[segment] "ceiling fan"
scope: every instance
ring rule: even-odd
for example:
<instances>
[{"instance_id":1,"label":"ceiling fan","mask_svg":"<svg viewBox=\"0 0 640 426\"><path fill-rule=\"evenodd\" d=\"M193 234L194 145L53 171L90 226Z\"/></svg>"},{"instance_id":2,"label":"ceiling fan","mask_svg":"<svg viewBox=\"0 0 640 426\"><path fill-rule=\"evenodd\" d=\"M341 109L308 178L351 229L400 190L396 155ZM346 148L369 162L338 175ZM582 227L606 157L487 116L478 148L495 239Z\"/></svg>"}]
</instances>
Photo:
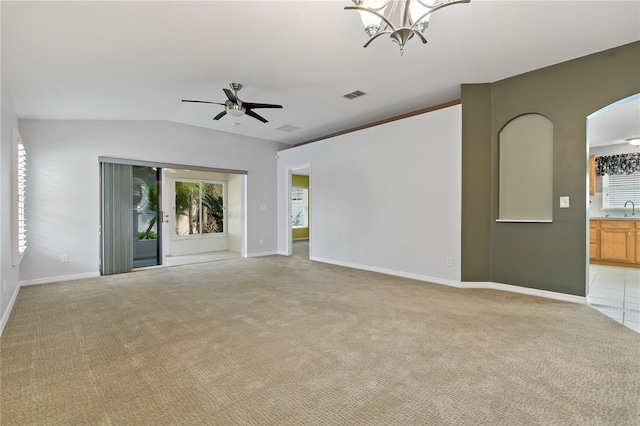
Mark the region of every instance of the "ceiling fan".
<instances>
[{"instance_id":1,"label":"ceiling fan","mask_svg":"<svg viewBox=\"0 0 640 426\"><path fill-rule=\"evenodd\" d=\"M223 111L214 117L213 120L218 120L228 113L233 116L239 117L245 114L265 123L269 122L267 120L253 111L253 109L266 108L282 108L281 105L258 103L244 102L238 98L237 93L243 86L239 83L231 83L230 86L234 92L228 89L223 89L228 99L228 100L223 103L194 100L182 100L182 102L189 102L215 104L225 106L225 111Z\"/></svg>"}]
</instances>

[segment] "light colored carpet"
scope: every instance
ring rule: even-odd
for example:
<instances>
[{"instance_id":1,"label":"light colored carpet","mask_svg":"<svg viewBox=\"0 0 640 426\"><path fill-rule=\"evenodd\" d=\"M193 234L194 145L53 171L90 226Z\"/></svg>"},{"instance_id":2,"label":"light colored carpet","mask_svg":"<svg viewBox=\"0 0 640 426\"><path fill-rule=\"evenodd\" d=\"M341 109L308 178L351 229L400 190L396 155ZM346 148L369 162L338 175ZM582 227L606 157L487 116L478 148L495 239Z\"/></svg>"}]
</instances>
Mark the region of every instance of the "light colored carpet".
<instances>
[{"instance_id":1,"label":"light colored carpet","mask_svg":"<svg viewBox=\"0 0 640 426\"><path fill-rule=\"evenodd\" d=\"M640 392L640 335L588 307L490 290L463 290L313 262L303 258L274 256L144 270L128 274L22 288L0 344L1 425L300 425L639 425Z\"/></svg>"}]
</instances>

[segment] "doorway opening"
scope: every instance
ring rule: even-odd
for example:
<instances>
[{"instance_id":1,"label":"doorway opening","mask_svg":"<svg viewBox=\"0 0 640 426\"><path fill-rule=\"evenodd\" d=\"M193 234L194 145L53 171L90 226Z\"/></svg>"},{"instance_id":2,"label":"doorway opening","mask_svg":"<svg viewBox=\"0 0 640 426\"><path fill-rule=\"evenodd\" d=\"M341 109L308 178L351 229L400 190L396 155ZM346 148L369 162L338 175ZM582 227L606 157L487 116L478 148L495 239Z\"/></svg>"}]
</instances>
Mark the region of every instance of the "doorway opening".
<instances>
[{"instance_id":1,"label":"doorway opening","mask_svg":"<svg viewBox=\"0 0 640 426\"><path fill-rule=\"evenodd\" d=\"M288 177L287 181L288 185L287 222L287 231L288 255L292 255L306 258L310 258L311 236L312 223L311 206L311 176L309 164L304 164L287 168Z\"/></svg>"},{"instance_id":2,"label":"doorway opening","mask_svg":"<svg viewBox=\"0 0 640 426\"><path fill-rule=\"evenodd\" d=\"M166 185L165 194L166 201L165 208L166 237L164 243L166 256L165 263L169 266L246 257L246 246L244 242L244 206L246 175L229 172L218 172L173 168L166 168L164 172Z\"/></svg>"},{"instance_id":3,"label":"doorway opening","mask_svg":"<svg viewBox=\"0 0 640 426\"><path fill-rule=\"evenodd\" d=\"M640 166L640 146L630 144L634 138L640 137L640 93L614 103L587 116L588 198L587 210L588 218L587 244L588 250L588 264L586 290L588 303L597 310L630 328L640 332Z\"/></svg>"}]
</instances>

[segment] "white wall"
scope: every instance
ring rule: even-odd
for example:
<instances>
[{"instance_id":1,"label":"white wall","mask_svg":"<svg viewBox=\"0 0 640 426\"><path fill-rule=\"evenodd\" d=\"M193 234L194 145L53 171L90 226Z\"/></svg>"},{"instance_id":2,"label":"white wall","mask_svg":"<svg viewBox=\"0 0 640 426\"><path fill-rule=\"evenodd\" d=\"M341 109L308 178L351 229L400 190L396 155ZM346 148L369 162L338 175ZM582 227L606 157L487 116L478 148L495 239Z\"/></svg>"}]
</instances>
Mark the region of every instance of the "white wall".
<instances>
[{"instance_id":1,"label":"white wall","mask_svg":"<svg viewBox=\"0 0 640 426\"><path fill-rule=\"evenodd\" d=\"M12 128L18 129L18 121L9 91L3 79L1 79L1 113L0 136L0 265L0 335L9 316L11 306L17 295L20 267L12 265L12 256L11 201L12 192L11 187L11 178ZM25 140L25 148L30 156L30 147Z\"/></svg>"},{"instance_id":2,"label":"white wall","mask_svg":"<svg viewBox=\"0 0 640 426\"><path fill-rule=\"evenodd\" d=\"M287 252L287 167L310 163L311 225L310 251L313 260L317 260L449 284L460 282L461 221L461 105L439 110L279 152L278 170L278 251L283 254ZM446 266L446 257L452 257L452 266Z\"/></svg>"},{"instance_id":3,"label":"white wall","mask_svg":"<svg viewBox=\"0 0 640 426\"><path fill-rule=\"evenodd\" d=\"M99 249L99 156L122 158L248 171L247 182L247 251L249 255L276 252L276 151L286 146L278 143L170 122L144 121L92 121L20 120L21 135L29 151L29 203L27 213L29 224L29 247L21 266L20 282L30 284L95 275L98 271ZM69 254L69 263L60 263L61 254ZM267 210L260 210L259 205L267 205ZM260 239L265 240L263 245L258 244Z\"/></svg>"},{"instance_id":4,"label":"white wall","mask_svg":"<svg viewBox=\"0 0 640 426\"><path fill-rule=\"evenodd\" d=\"M602 156L631 153L640 152L640 147L636 147L631 145L627 143L622 144L608 145L609 146L591 147L589 149L589 153L598 156Z\"/></svg>"}]
</instances>

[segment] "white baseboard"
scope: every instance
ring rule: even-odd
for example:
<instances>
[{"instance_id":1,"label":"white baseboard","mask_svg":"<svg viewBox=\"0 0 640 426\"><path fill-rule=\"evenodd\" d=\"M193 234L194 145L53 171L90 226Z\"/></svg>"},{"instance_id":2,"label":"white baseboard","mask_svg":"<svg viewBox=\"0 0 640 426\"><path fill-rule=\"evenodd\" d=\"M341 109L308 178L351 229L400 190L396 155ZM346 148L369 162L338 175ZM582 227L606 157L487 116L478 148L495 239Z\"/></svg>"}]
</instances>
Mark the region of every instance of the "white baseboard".
<instances>
[{"instance_id":1,"label":"white baseboard","mask_svg":"<svg viewBox=\"0 0 640 426\"><path fill-rule=\"evenodd\" d=\"M99 272L91 272L89 273L77 274L61 276L49 277L41 278L37 279L25 280L19 282L20 286L27 286L45 284L67 281L99 277L100 276Z\"/></svg>"},{"instance_id":2,"label":"white baseboard","mask_svg":"<svg viewBox=\"0 0 640 426\"><path fill-rule=\"evenodd\" d=\"M490 289L504 291L546 298L580 304L587 304L587 298L585 297L567 294L512 285L500 283L488 282L465 282L441 278L406 272L374 267L329 259L315 257L311 257L311 260L326 263L357 269L375 272L412 279L450 286L462 289Z\"/></svg>"},{"instance_id":3,"label":"white baseboard","mask_svg":"<svg viewBox=\"0 0 640 426\"><path fill-rule=\"evenodd\" d=\"M316 261L357 269L370 271L390 275L397 276L422 281L426 281L439 284L457 287L460 287L460 281L451 280L435 277L401 271L375 267L336 260L322 258L311 256L310 259Z\"/></svg>"},{"instance_id":4,"label":"white baseboard","mask_svg":"<svg viewBox=\"0 0 640 426\"><path fill-rule=\"evenodd\" d=\"M292 238L292 241L308 241L309 239L309 237L303 237L299 238Z\"/></svg>"},{"instance_id":5,"label":"white baseboard","mask_svg":"<svg viewBox=\"0 0 640 426\"><path fill-rule=\"evenodd\" d=\"M268 251L270 252L251 253L247 254L247 257L251 258L252 257L258 257L274 255L280 254L276 251Z\"/></svg>"},{"instance_id":6,"label":"white baseboard","mask_svg":"<svg viewBox=\"0 0 640 426\"><path fill-rule=\"evenodd\" d=\"M567 294L537 289L530 288L507 284L490 282L461 282L461 288L472 288L491 289L511 292L534 296L557 300L587 305L587 299L586 297Z\"/></svg>"},{"instance_id":7,"label":"white baseboard","mask_svg":"<svg viewBox=\"0 0 640 426\"><path fill-rule=\"evenodd\" d=\"M20 288L20 284L18 283L12 295L6 310L0 321L0 336L1 336L7 323L18 295Z\"/></svg>"}]
</instances>

